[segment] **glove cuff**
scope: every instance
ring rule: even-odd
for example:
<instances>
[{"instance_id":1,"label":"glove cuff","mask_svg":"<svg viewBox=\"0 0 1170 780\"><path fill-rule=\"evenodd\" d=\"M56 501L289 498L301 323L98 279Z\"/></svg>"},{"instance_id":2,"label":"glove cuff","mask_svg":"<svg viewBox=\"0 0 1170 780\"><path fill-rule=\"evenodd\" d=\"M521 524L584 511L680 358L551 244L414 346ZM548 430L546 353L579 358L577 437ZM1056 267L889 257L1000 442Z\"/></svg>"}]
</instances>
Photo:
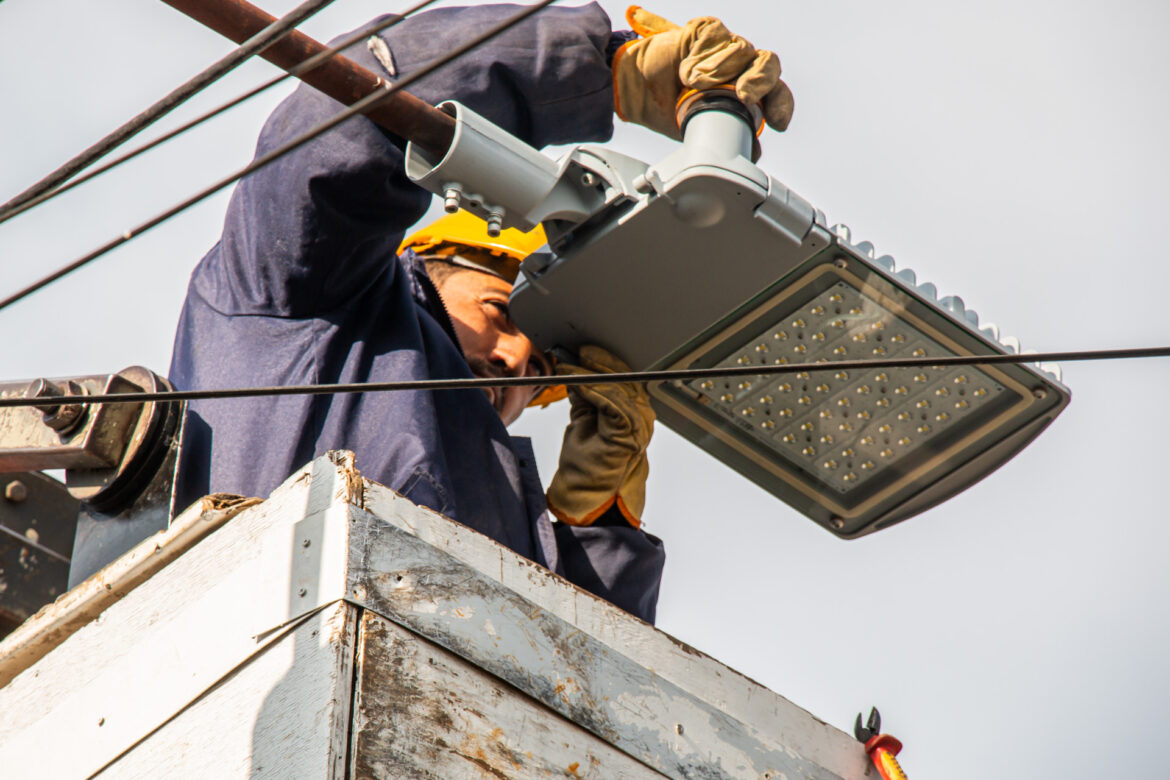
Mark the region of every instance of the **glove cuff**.
<instances>
[{"instance_id":1,"label":"glove cuff","mask_svg":"<svg viewBox=\"0 0 1170 780\"><path fill-rule=\"evenodd\" d=\"M640 518L640 513L636 514L628 507L621 495L615 496L615 505L626 521L634 528L640 528L641 523Z\"/></svg>"},{"instance_id":2,"label":"glove cuff","mask_svg":"<svg viewBox=\"0 0 1170 780\"><path fill-rule=\"evenodd\" d=\"M616 508L628 524L635 529L640 528L640 517L632 512L620 495L615 495L608 500L581 518L573 517L549 502L547 507L552 515L559 521L566 524L579 527L592 525L612 508Z\"/></svg>"},{"instance_id":3,"label":"glove cuff","mask_svg":"<svg viewBox=\"0 0 1170 780\"><path fill-rule=\"evenodd\" d=\"M612 31L610 37L607 43L604 54L606 63L608 67L612 68L617 51L626 44L638 39L639 35L631 30Z\"/></svg>"},{"instance_id":4,"label":"glove cuff","mask_svg":"<svg viewBox=\"0 0 1170 780\"><path fill-rule=\"evenodd\" d=\"M641 39L633 38L620 45L614 52L611 59L611 67L614 107L615 114L623 121L631 121L623 110L622 106L623 100L623 92L621 84L624 79L625 74L621 66L621 60L631 46Z\"/></svg>"}]
</instances>

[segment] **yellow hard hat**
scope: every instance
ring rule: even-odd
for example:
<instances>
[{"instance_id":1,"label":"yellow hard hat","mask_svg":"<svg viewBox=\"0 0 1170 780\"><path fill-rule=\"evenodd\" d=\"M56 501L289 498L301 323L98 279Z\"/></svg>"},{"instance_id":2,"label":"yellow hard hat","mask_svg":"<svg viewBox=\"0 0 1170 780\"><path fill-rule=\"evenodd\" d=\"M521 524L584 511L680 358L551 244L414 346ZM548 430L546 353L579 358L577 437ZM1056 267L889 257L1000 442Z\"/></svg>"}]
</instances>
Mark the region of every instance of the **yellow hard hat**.
<instances>
[{"instance_id":1,"label":"yellow hard hat","mask_svg":"<svg viewBox=\"0 0 1170 780\"><path fill-rule=\"evenodd\" d=\"M462 258L482 266L484 270L513 282L518 274L520 262L548 242L541 225L527 232L511 228L503 229L497 237L488 236L486 221L469 212L462 210L446 215L409 235L400 245L399 254L409 248L419 255L436 254L457 254L461 248L475 251L461 253Z\"/></svg>"},{"instance_id":2,"label":"yellow hard hat","mask_svg":"<svg viewBox=\"0 0 1170 780\"><path fill-rule=\"evenodd\" d=\"M461 253L462 264L475 266L513 283L518 274L520 262L547 243L545 232L540 225L528 232L510 228L502 230L498 237L488 236L486 222L467 211L462 210L444 216L406 237L399 247L399 254L409 248L419 255L454 254L469 248L477 251ZM527 406L545 407L568 396L564 385L552 385L543 388Z\"/></svg>"}]
</instances>

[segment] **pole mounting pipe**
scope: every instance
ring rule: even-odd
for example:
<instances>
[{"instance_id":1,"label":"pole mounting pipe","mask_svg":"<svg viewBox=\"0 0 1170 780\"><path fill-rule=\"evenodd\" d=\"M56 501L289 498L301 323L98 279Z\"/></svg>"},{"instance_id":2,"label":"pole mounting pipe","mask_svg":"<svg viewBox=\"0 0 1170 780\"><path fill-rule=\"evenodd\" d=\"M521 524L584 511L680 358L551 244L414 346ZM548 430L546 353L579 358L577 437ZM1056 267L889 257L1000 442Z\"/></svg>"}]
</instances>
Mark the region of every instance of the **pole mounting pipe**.
<instances>
[{"instance_id":1,"label":"pole mounting pipe","mask_svg":"<svg viewBox=\"0 0 1170 780\"><path fill-rule=\"evenodd\" d=\"M445 154L453 138L455 125L452 117L405 91L398 91L389 95L364 114L387 130L439 157ZM162 0L168 5L236 43L242 43L277 19L245 0ZM378 76L338 53L315 69L299 75L300 79L330 97L348 106L381 89L384 82ZM286 71L327 49L323 44L295 29L259 53L263 58Z\"/></svg>"}]
</instances>

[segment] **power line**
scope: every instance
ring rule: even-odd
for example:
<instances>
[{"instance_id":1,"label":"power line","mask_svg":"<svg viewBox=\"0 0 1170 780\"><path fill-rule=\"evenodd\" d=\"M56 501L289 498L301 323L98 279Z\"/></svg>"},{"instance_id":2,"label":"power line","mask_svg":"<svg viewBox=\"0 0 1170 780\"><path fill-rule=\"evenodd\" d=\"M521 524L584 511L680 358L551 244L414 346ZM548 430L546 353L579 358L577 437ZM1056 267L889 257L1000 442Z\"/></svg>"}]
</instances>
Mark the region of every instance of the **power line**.
<instances>
[{"instance_id":1,"label":"power line","mask_svg":"<svg viewBox=\"0 0 1170 780\"><path fill-rule=\"evenodd\" d=\"M53 406L71 402L100 403L134 403L272 396L346 394L370 392L455 390L556 385L589 385L773 375L806 372L968 365L987 365L1044 362L1065 362L1170 357L1170 346L1164 347L1052 352L1025 354L961 355L954 356L840 361L809 363L602 373L564 376L436 379L197 390L39 398L9 397L0 399L0 408L14 407Z\"/></svg>"},{"instance_id":2,"label":"power line","mask_svg":"<svg viewBox=\"0 0 1170 780\"><path fill-rule=\"evenodd\" d=\"M0 306L2 310L142 234L247 175L261 168L337 126L350 118L373 108L381 101L413 84L507 30L556 1L552 0L542 0L495 26L463 46L434 61L424 68L401 80L361 99L328 120L254 161L245 167L198 192L193 196L130 229L87 254L1 300Z\"/></svg>"},{"instance_id":3,"label":"power line","mask_svg":"<svg viewBox=\"0 0 1170 780\"><path fill-rule=\"evenodd\" d=\"M249 39L232 52L186 82L118 128L19 194L0 206L0 223L29 208L28 204L44 195L49 194L61 184L180 105L188 99L291 31L300 23L334 1L332 0L308 0Z\"/></svg>"},{"instance_id":4,"label":"power line","mask_svg":"<svg viewBox=\"0 0 1170 780\"><path fill-rule=\"evenodd\" d=\"M147 143L56 188L38 195L10 209L6 207L0 208L0 224L73 189L114 168L119 166L246 101L266 90L288 79L310 71L340 52L367 37L394 26L408 17L433 4L439 0L423 0L402 13L393 15L373 26L359 30L332 47L308 59L286 72L281 74L197 117L169 131ZM23 198L26 193L17 198Z\"/></svg>"}]
</instances>

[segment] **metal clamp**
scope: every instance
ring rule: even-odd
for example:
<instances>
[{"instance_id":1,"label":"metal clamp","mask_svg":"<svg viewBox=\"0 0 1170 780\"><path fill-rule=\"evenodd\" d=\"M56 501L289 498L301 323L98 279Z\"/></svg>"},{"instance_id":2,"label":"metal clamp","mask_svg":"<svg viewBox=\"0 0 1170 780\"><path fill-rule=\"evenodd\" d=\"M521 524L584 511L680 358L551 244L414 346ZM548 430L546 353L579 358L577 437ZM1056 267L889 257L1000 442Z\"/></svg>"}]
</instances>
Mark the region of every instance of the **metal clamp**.
<instances>
[{"instance_id":1,"label":"metal clamp","mask_svg":"<svg viewBox=\"0 0 1170 780\"><path fill-rule=\"evenodd\" d=\"M454 137L445 155L439 160L414 143L407 144L405 170L410 180L444 199L444 209L450 213L462 208L487 221L489 234L495 236L504 228L531 229L545 220L553 218L581 222L602 205L595 188L599 177L604 177L603 172L586 169L570 154L555 161L458 102L448 101L439 106L455 116L456 126Z\"/></svg>"}]
</instances>

